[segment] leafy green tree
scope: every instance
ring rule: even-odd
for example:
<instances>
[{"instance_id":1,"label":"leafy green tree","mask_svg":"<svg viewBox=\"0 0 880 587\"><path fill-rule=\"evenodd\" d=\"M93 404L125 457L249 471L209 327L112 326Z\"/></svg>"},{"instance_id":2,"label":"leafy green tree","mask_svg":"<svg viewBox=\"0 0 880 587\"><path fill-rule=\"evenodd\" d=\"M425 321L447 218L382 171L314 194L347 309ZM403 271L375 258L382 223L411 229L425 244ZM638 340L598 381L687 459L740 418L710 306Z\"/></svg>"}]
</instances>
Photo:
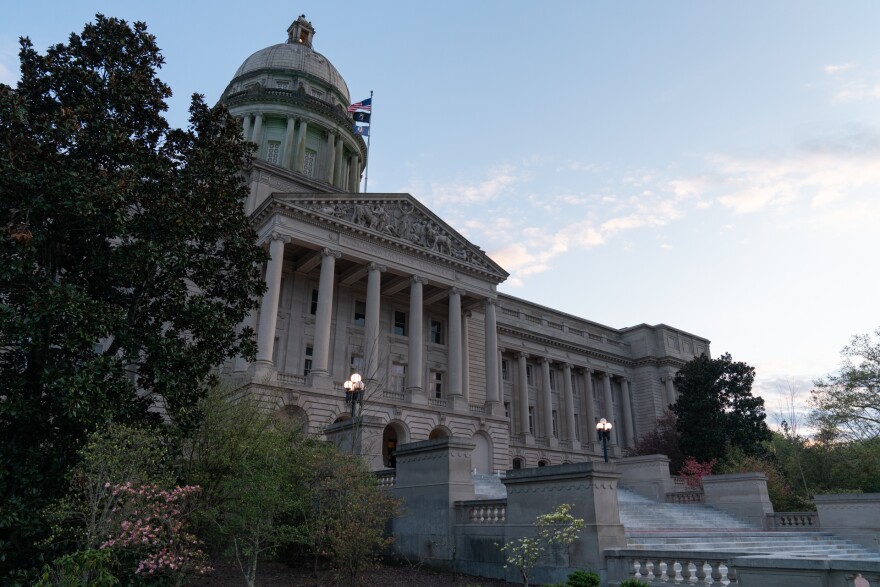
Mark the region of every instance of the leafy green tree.
<instances>
[{"instance_id":1,"label":"leafy green tree","mask_svg":"<svg viewBox=\"0 0 880 587\"><path fill-rule=\"evenodd\" d=\"M772 437L765 421L764 400L751 394L755 373L754 368L743 362L734 362L728 353L712 360L704 354L686 363L676 375L675 383L679 396L672 409L676 416L676 425L679 435L682 453L702 462L723 458L729 447L737 447L749 456L764 452L763 443Z\"/></svg>"},{"instance_id":2,"label":"leafy green tree","mask_svg":"<svg viewBox=\"0 0 880 587\"><path fill-rule=\"evenodd\" d=\"M811 421L820 431L820 436L833 440L867 440L880 438L880 328L876 328L873 336L867 334L854 336L842 352L843 361L840 370L824 379L815 382L815 387L811 393Z\"/></svg>"},{"instance_id":3,"label":"leafy green tree","mask_svg":"<svg viewBox=\"0 0 880 587\"><path fill-rule=\"evenodd\" d=\"M0 577L10 570L34 565L38 558L32 547L47 530L38 512L66 489L66 472L88 432L114 422L159 424L163 411L174 426L187 432L198 422L197 404L212 368L234 354L254 355L253 331L235 328L256 305L263 289L258 266L265 257L241 208L248 193L238 172L250 162L252 145L242 140L237 122L221 107L208 108L200 96L193 96L188 130L170 129L162 115L172 91L155 76L164 61L146 25L99 16L79 34L39 55L28 39L21 39L21 79L16 88L0 84L0 298L0 490Z\"/></svg>"}]
</instances>

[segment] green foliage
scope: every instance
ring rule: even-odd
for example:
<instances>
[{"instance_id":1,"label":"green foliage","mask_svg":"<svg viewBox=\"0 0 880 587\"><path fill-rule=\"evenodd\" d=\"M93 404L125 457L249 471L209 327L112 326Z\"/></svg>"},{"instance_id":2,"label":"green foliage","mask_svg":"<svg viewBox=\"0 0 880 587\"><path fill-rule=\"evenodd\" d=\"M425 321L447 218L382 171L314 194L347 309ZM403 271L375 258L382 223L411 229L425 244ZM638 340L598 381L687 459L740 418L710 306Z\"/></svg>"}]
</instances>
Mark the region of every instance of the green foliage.
<instances>
[{"instance_id":1,"label":"green foliage","mask_svg":"<svg viewBox=\"0 0 880 587\"><path fill-rule=\"evenodd\" d=\"M160 484L166 486L174 482L168 442L155 431L116 424L108 429L92 435L77 454L79 462L71 469L69 491L46 510L46 516L53 524L51 543L63 549L71 543L77 551L90 551L98 548L108 537L117 524L113 514L121 504L113 491L114 486L129 484L136 485Z\"/></svg>"},{"instance_id":2,"label":"green foliage","mask_svg":"<svg viewBox=\"0 0 880 587\"><path fill-rule=\"evenodd\" d=\"M767 487L770 500L775 512L794 512L814 510L814 505L802 495L798 494L791 486L788 480L770 459L747 455L737 449L731 449L719 468L719 473L733 473L762 472L767 478Z\"/></svg>"},{"instance_id":3,"label":"green foliage","mask_svg":"<svg viewBox=\"0 0 880 587\"><path fill-rule=\"evenodd\" d=\"M754 455L762 453L764 449L762 443L770 439L770 432L765 423L764 402L762 398L752 396L751 389L755 374L754 369L744 362L734 362L728 353L711 360L705 354L693 359L680 369L676 376L675 383L679 396L672 409L677 418L676 423L683 454L702 462L723 458L729 447L737 447L747 454Z\"/></svg>"},{"instance_id":4,"label":"green foliage","mask_svg":"<svg viewBox=\"0 0 880 587\"><path fill-rule=\"evenodd\" d=\"M115 422L160 424L152 405L161 405L173 424L186 432L198 423L197 405L212 367L239 353L254 354L253 332L248 328L236 334L236 326L257 304L264 287L258 266L265 257L241 208L248 193L238 172L249 163L251 146L240 138L239 125L222 107L208 108L200 96L193 96L188 130L170 129L162 114L172 91L155 76L164 61L146 25L99 16L79 34L39 55L28 39L21 39L21 80L15 89L0 83L0 236L0 412L0 504L0 575L33 565L40 555L32 548L48 531L38 512L66 490L66 473L88 432Z\"/></svg>"},{"instance_id":5,"label":"green foliage","mask_svg":"<svg viewBox=\"0 0 880 587\"><path fill-rule=\"evenodd\" d=\"M576 570L569 575L566 583L567 587L599 587L600 583L600 578L597 573L580 570Z\"/></svg>"},{"instance_id":6,"label":"green foliage","mask_svg":"<svg viewBox=\"0 0 880 587\"><path fill-rule=\"evenodd\" d=\"M648 587L649 585L647 582L636 579L628 579L620 583L618 587Z\"/></svg>"},{"instance_id":7,"label":"green foliage","mask_svg":"<svg viewBox=\"0 0 880 587\"><path fill-rule=\"evenodd\" d=\"M538 533L533 537L523 537L502 546L496 543L496 547L505 555L505 563L504 568L515 567L520 573L524 587L528 587L530 573L539 560L553 546L567 547L577 539L584 524L584 519L574 518L570 513L572 504L561 504L553 512L536 517L534 525Z\"/></svg>"},{"instance_id":8,"label":"green foliage","mask_svg":"<svg viewBox=\"0 0 880 587\"><path fill-rule=\"evenodd\" d=\"M840 370L823 380L816 381L811 394L811 423L820 430L820 437L830 440L863 441L880 438L880 327L872 335L857 335L852 338L849 345L841 352L843 359Z\"/></svg>"},{"instance_id":9,"label":"green foliage","mask_svg":"<svg viewBox=\"0 0 880 587\"><path fill-rule=\"evenodd\" d=\"M627 456L633 456L663 454L669 458L669 467L671 472L678 472L683 465L685 456L681 452L679 436L677 431L675 414L670 411L666 411L657 421L656 427L638 438L634 447L627 450Z\"/></svg>"},{"instance_id":10,"label":"green foliage","mask_svg":"<svg viewBox=\"0 0 880 587\"><path fill-rule=\"evenodd\" d=\"M51 565L45 565L39 580L35 583L35 587L117 587L121 582L113 575L112 570L114 559L110 550L99 550L89 549L75 552L56 558Z\"/></svg>"}]
</instances>

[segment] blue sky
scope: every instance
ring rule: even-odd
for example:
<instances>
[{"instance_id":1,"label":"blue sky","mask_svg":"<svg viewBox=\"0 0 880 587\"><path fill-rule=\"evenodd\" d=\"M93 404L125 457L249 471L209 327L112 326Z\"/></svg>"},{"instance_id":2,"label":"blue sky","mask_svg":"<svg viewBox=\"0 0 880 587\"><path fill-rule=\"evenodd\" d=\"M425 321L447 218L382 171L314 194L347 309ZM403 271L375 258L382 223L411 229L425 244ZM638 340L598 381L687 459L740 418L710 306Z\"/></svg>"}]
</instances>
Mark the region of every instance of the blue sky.
<instances>
[{"instance_id":1,"label":"blue sky","mask_svg":"<svg viewBox=\"0 0 880 587\"><path fill-rule=\"evenodd\" d=\"M615 327L663 322L711 339L714 355L726 352L757 367L757 389L774 413L790 384L805 401L812 380L837 368L840 350L852 334L870 332L880 325L880 276L874 259L880 250L880 51L876 33L880 2L515 2L284 2L240 3L230 12L217 2L34 1L6 6L0 25L0 82L17 80L17 37L28 34L40 51L77 30L97 12L148 23L168 62L159 75L175 91L167 118L177 126L185 125L189 95L198 91L214 103L238 66L251 52L286 39L286 27L302 12L316 27L315 47L338 67L356 100L375 92L368 190L412 193L502 264L512 275L502 291Z\"/></svg>"}]
</instances>

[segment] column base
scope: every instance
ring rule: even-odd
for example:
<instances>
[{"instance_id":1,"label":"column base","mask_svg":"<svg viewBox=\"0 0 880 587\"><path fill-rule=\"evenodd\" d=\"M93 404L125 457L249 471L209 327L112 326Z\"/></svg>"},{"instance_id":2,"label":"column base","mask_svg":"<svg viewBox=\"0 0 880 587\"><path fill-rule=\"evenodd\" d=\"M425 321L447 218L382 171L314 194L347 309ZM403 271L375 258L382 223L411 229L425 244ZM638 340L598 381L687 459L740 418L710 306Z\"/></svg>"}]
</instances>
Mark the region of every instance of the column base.
<instances>
[{"instance_id":1,"label":"column base","mask_svg":"<svg viewBox=\"0 0 880 587\"><path fill-rule=\"evenodd\" d=\"M504 408L502 402L486 402L485 406L485 410L488 415L497 416L504 417Z\"/></svg>"},{"instance_id":2,"label":"column base","mask_svg":"<svg viewBox=\"0 0 880 587\"><path fill-rule=\"evenodd\" d=\"M579 451L581 450L581 446L580 441L575 440L571 440L570 442L571 450L574 451Z\"/></svg>"},{"instance_id":3,"label":"column base","mask_svg":"<svg viewBox=\"0 0 880 587\"><path fill-rule=\"evenodd\" d=\"M547 439L548 445L550 448L554 448L554 449L559 447L559 440L555 437L548 437Z\"/></svg>"},{"instance_id":4,"label":"column base","mask_svg":"<svg viewBox=\"0 0 880 587\"><path fill-rule=\"evenodd\" d=\"M251 365L253 380L257 383L270 383L275 380L277 373L272 362L270 361L261 361L259 360Z\"/></svg>"},{"instance_id":5,"label":"column base","mask_svg":"<svg viewBox=\"0 0 880 587\"><path fill-rule=\"evenodd\" d=\"M418 405L427 405L427 398L422 387L411 387L406 389L408 400L411 404Z\"/></svg>"},{"instance_id":6,"label":"column base","mask_svg":"<svg viewBox=\"0 0 880 587\"><path fill-rule=\"evenodd\" d=\"M468 412L469 410L468 402L463 395L453 395L449 397L450 401L450 407L455 411L464 412Z\"/></svg>"},{"instance_id":7,"label":"column base","mask_svg":"<svg viewBox=\"0 0 880 587\"><path fill-rule=\"evenodd\" d=\"M524 434L524 444L528 446L535 446L535 437L531 434Z\"/></svg>"}]
</instances>

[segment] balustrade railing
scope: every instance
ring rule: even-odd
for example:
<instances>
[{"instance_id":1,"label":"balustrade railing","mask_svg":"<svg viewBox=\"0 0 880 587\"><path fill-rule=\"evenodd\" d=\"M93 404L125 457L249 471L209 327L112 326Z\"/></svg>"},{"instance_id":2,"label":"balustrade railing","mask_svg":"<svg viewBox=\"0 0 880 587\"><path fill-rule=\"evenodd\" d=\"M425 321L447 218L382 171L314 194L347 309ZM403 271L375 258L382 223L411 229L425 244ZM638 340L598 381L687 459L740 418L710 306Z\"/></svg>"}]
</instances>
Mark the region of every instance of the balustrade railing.
<instances>
[{"instance_id":1,"label":"balustrade railing","mask_svg":"<svg viewBox=\"0 0 880 587\"><path fill-rule=\"evenodd\" d=\"M459 514L457 518L461 523L472 524L506 524L506 499L498 500L485 500L457 502L455 507L459 509Z\"/></svg>"},{"instance_id":2,"label":"balustrade railing","mask_svg":"<svg viewBox=\"0 0 880 587\"><path fill-rule=\"evenodd\" d=\"M820 530L818 516L817 512L778 512L767 514L767 529L775 531L785 531L796 530L801 531Z\"/></svg>"},{"instance_id":3,"label":"balustrade railing","mask_svg":"<svg viewBox=\"0 0 880 587\"><path fill-rule=\"evenodd\" d=\"M666 493L665 499L666 503L683 504L702 504L704 501L704 495L702 491L698 490L692 490L690 491L679 491Z\"/></svg>"},{"instance_id":4,"label":"balustrade railing","mask_svg":"<svg viewBox=\"0 0 880 587\"><path fill-rule=\"evenodd\" d=\"M392 469L385 469L387 470L376 471L375 475L377 479L377 484L380 489L389 489L395 486L396 482L396 470Z\"/></svg>"},{"instance_id":5,"label":"balustrade railing","mask_svg":"<svg viewBox=\"0 0 880 587\"><path fill-rule=\"evenodd\" d=\"M400 401L405 401L405 393L386 389L387 390L383 390L383 398L395 400Z\"/></svg>"},{"instance_id":6,"label":"balustrade railing","mask_svg":"<svg viewBox=\"0 0 880 587\"><path fill-rule=\"evenodd\" d=\"M702 552L628 551L605 551L609 574L609 579L615 583L630 579L640 580L651 586L669 585L732 586L738 585L735 569L729 565L729 560L740 554L730 553L719 557L718 553Z\"/></svg>"},{"instance_id":7,"label":"balustrade railing","mask_svg":"<svg viewBox=\"0 0 880 587\"><path fill-rule=\"evenodd\" d=\"M294 374L281 373L277 373L277 381L282 383L286 383L302 385L306 385L306 376Z\"/></svg>"},{"instance_id":8,"label":"balustrade railing","mask_svg":"<svg viewBox=\"0 0 880 587\"><path fill-rule=\"evenodd\" d=\"M428 406L439 407L445 408L448 404L448 401L446 399L428 398Z\"/></svg>"},{"instance_id":9,"label":"balustrade railing","mask_svg":"<svg viewBox=\"0 0 880 587\"><path fill-rule=\"evenodd\" d=\"M468 407L469 412L475 414L484 414L485 410L484 404L469 404Z\"/></svg>"}]
</instances>

